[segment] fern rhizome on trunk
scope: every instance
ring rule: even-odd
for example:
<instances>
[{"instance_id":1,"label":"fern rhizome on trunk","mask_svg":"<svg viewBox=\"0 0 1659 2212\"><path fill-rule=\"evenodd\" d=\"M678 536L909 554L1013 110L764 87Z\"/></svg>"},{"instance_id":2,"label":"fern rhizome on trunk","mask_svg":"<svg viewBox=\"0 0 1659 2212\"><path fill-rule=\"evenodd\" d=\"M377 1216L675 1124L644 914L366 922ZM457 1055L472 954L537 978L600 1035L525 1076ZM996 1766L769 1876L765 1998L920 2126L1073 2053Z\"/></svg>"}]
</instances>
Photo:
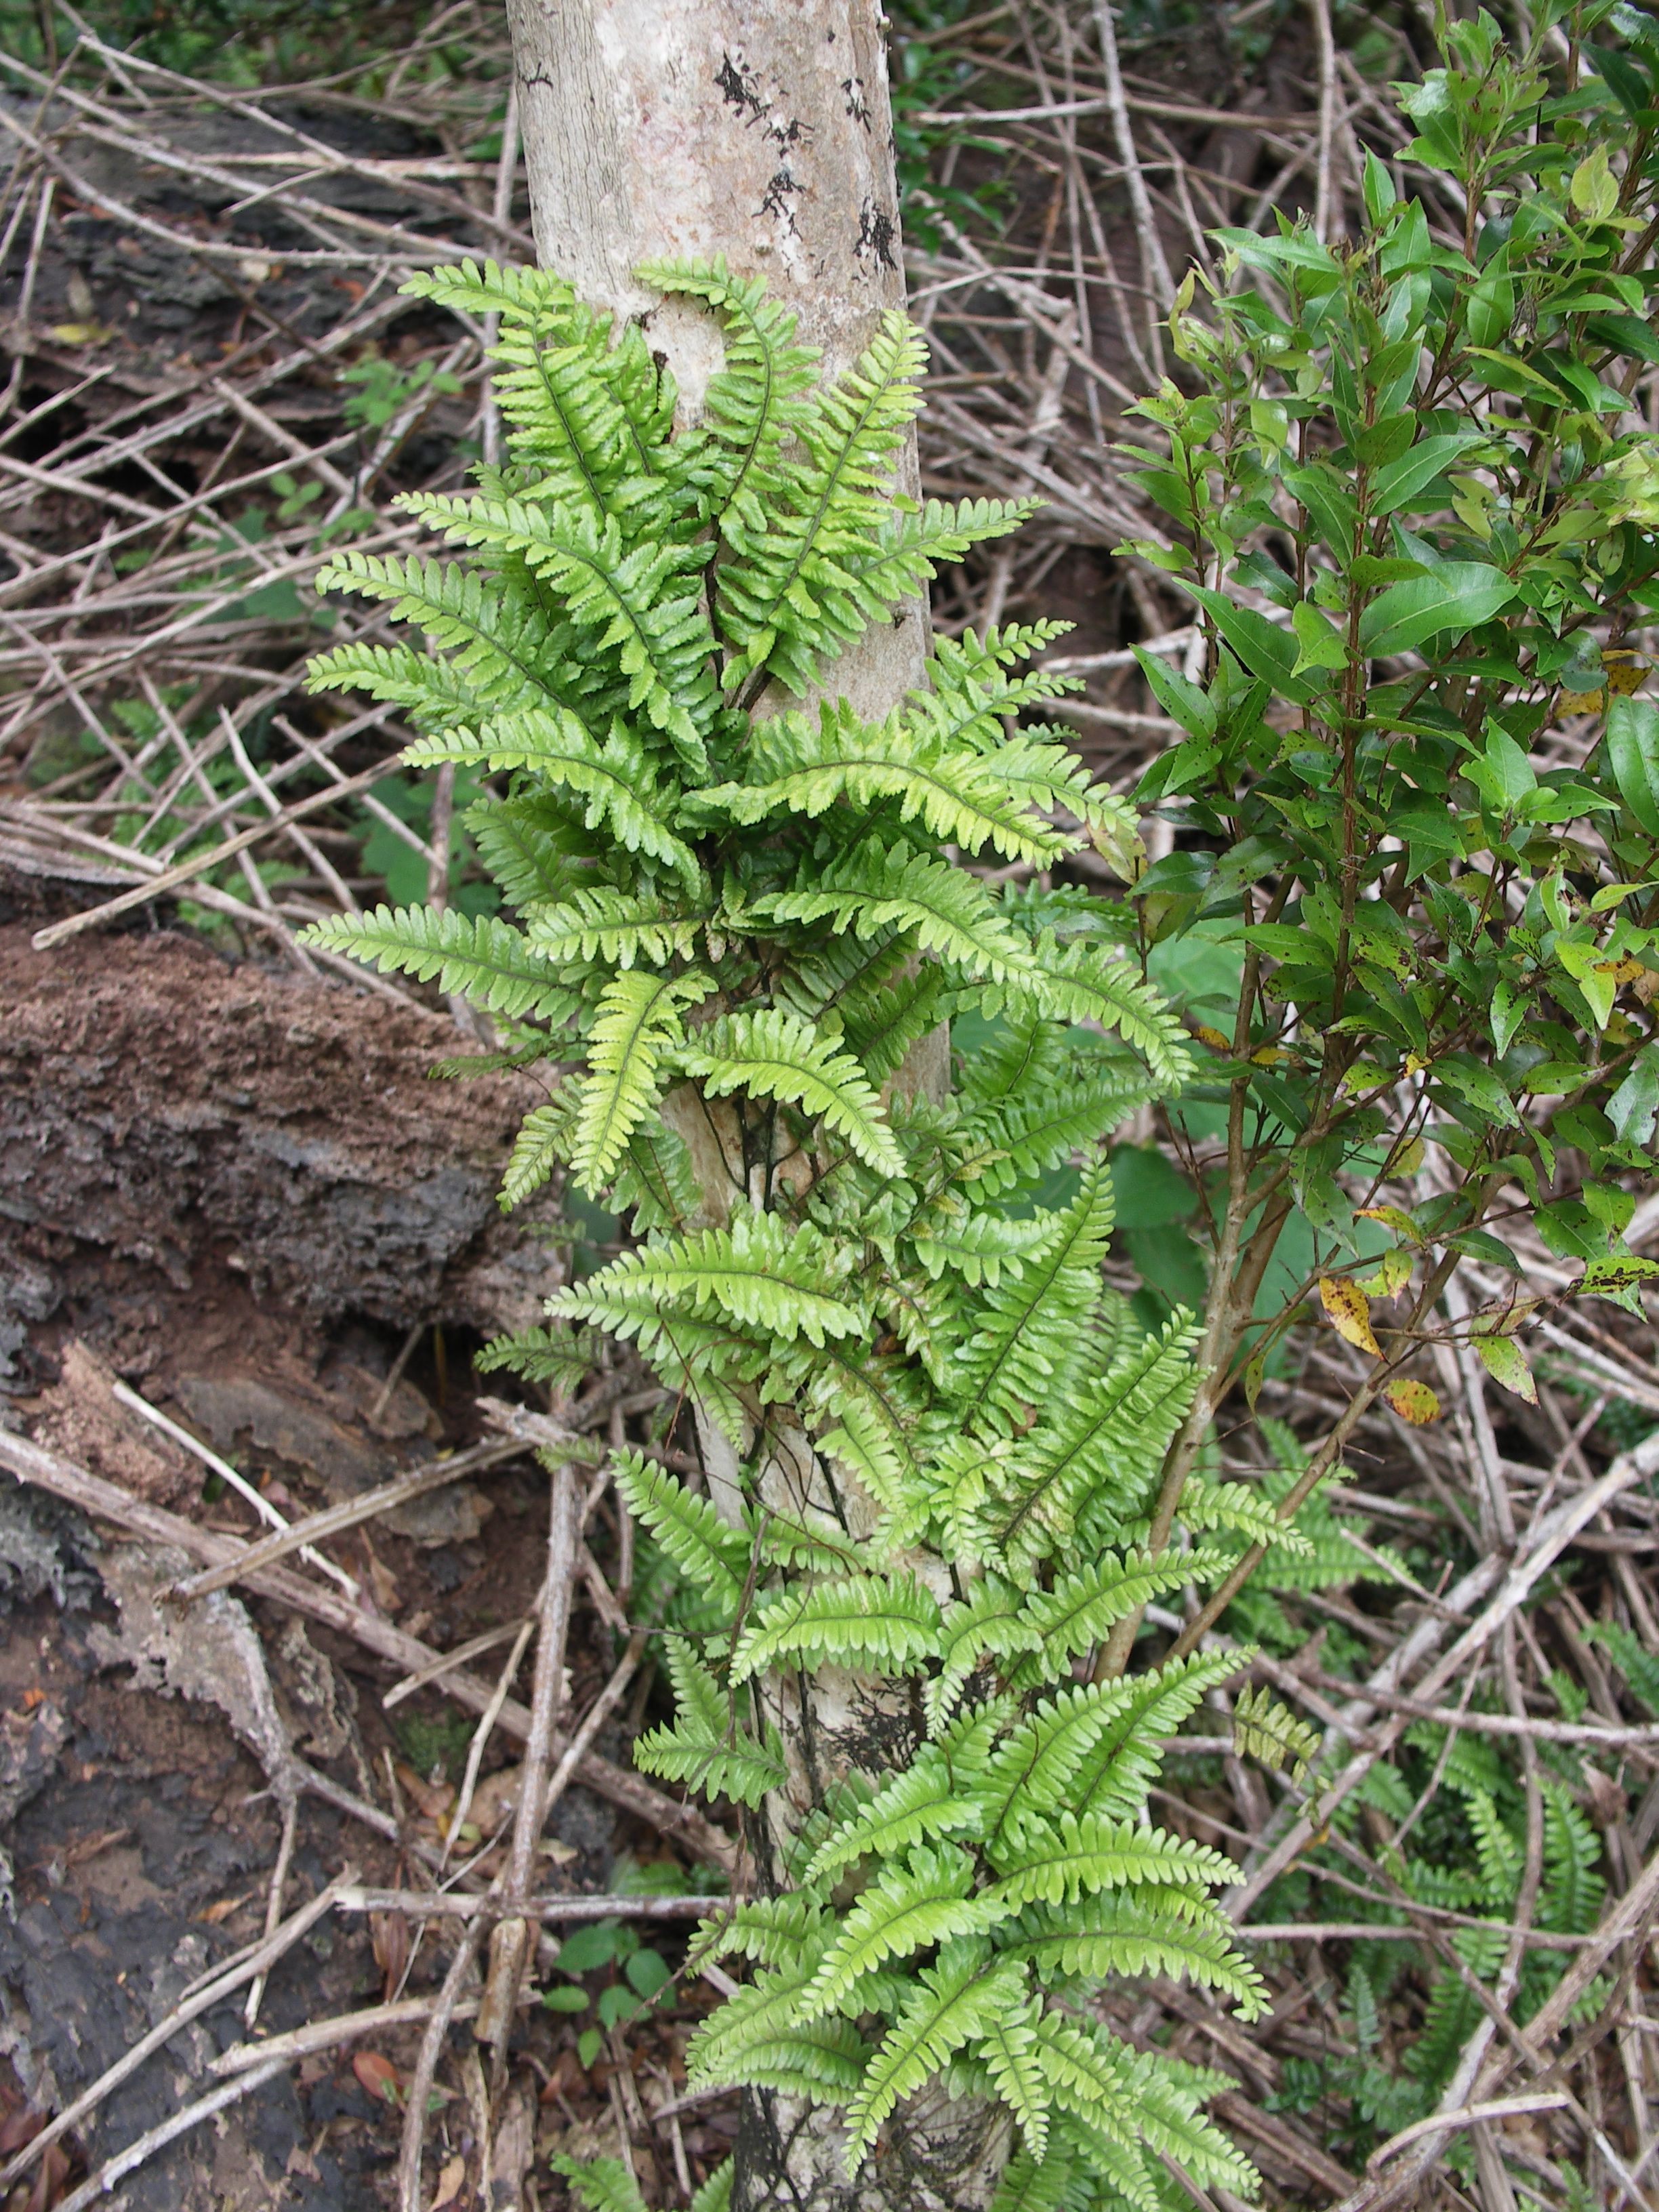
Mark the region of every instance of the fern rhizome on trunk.
<instances>
[{"instance_id":1,"label":"fern rhizome on trunk","mask_svg":"<svg viewBox=\"0 0 1659 2212\"><path fill-rule=\"evenodd\" d=\"M641 272L720 318L726 351L696 428L674 431L675 389L635 326L617 332L550 273L469 264L413 279L409 291L500 322L498 391L512 455L470 495L404 502L473 560L337 556L321 581L389 602L436 650L348 643L313 664L313 686L366 688L421 730L409 762L466 763L496 781L468 821L514 920L410 907L318 924L313 942L440 983L491 1013L506 1060L541 1068L551 1089L516 1141L503 1195L517 1202L554 1173L632 1218L633 1249L550 1300L550 1326L507 1347L526 1374L568 1378L591 1329L628 1340L696 1412L708 1469L701 1495L647 1452L617 1455L617 1488L702 1600L696 1626L666 1644L678 1717L635 1747L641 1766L741 1806L758 1889L699 1938L702 1954L740 1954L749 1977L692 2044L690 2076L820 2115L849 2175L874 2176L942 2102L1008 2113L989 2136L997 2208L1161 2206L1169 2170L1248 2192L1253 2172L1200 2110L1218 2079L1109 2033L1089 2001L1108 1976L1186 1973L1257 2012L1264 1989L1209 1896L1232 1862L1147 1822L1161 1742L1241 1659L1212 1651L1116 1676L1094 1661L1110 1627L1160 1594L1223 1574L1247 1537L1295 1542L1255 1492L1192 1476L1175 1541L1146 1549L1160 1459L1194 1388L1186 1320L1148 1334L1101 1275L1113 1204L1101 1142L1134 1108L1185 1079L1182 1032L1124 951L1121 909L1043 872L1088 841L1122 852L1134 823L1060 741L1011 719L1070 687L1024 665L1060 626L1017 626L934 644L923 684L872 723L821 684L844 646L921 592L935 565L1019 524L1020 502L916 505L892 490L894 460L921 401L923 339L895 314L849 374L823 386L787 311L718 264ZM949 1020L955 1057L948 1097L915 1084L906 1055Z\"/></svg>"}]
</instances>

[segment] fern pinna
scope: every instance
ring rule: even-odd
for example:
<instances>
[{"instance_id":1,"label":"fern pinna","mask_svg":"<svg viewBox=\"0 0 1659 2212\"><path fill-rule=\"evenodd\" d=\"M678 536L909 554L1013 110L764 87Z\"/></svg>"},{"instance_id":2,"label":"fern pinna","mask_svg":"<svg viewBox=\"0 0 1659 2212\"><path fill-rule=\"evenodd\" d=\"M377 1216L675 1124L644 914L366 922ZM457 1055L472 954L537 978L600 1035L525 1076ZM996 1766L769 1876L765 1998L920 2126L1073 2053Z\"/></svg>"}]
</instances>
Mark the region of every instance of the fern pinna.
<instances>
[{"instance_id":1,"label":"fern pinna","mask_svg":"<svg viewBox=\"0 0 1659 2212\"><path fill-rule=\"evenodd\" d=\"M337 556L320 581L387 602L434 649L347 643L313 664L313 687L361 686L399 706L420 732L409 761L468 763L497 781L470 824L515 920L409 908L320 923L312 941L461 992L493 1015L504 1059L543 1068L552 1096L525 1121L506 1178L515 1203L555 1172L632 1216L633 1249L549 1301L550 1325L495 1354L543 1377L567 1374L591 1329L627 1340L696 1410L708 1467L703 1495L647 1455L617 1455L617 1486L700 1599L699 1628L667 1646L678 1718L636 1746L641 1766L741 1806L761 1888L699 1937L702 1955L737 1954L749 1978L692 2045L693 2080L745 2085L775 2144L787 2112L875 2202L1151 2209L1169 2200L1170 2161L1196 2181L1249 2191L1252 2170L1201 2113L1214 2078L1109 2033L1088 1999L1109 1975L1187 1974L1256 2013L1263 1990L1209 1896L1231 1863L1147 1824L1161 1740L1240 1662L1222 1653L1095 1681L1088 1662L1113 1624L1159 1595L1224 1571L1235 1553L1196 1533L1243 1526L1215 1483L1176 1546L1146 1549L1155 1472L1194 1384L1185 1320L1149 1335L1101 1275L1113 1204L1099 1143L1136 1106L1184 1080L1183 1034L1122 949L1113 906L1040 874L1091 841L1121 851L1134 823L1056 737L1012 720L1069 687L1026 665L1060 626L1014 626L935 642L922 684L873 722L821 686L846 643L921 592L938 564L1019 523L1023 503L915 504L891 490L893 458L921 402L921 337L893 315L850 373L823 386L783 309L718 263L643 272L719 317L727 348L697 428L674 433L674 388L635 326L616 333L551 274L470 264L411 279L408 290L501 322L499 386L512 455L468 496L407 502L473 561ZM917 2150L940 2110L981 2114L975 2178L943 2179ZM949 1096L919 1087L906 1057L948 1020L957 1051ZM759 2152L739 2149L734 2203L771 2202ZM796 2203L852 2202L826 2163Z\"/></svg>"}]
</instances>

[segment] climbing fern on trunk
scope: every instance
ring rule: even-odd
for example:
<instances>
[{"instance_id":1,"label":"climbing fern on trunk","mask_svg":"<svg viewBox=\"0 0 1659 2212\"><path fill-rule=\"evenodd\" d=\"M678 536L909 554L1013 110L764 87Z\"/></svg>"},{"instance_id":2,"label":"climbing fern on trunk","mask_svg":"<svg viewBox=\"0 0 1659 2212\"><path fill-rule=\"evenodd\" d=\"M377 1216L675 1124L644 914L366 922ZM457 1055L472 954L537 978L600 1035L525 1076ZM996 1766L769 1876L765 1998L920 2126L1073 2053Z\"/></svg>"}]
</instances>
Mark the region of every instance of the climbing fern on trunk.
<instances>
[{"instance_id":1,"label":"climbing fern on trunk","mask_svg":"<svg viewBox=\"0 0 1659 2212\"><path fill-rule=\"evenodd\" d=\"M1026 665L1060 626L1015 626L936 643L922 687L868 722L830 689L836 655L974 544L1018 526L1022 503L915 504L891 489L892 456L921 400L923 339L897 315L842 380L823 387L785 310L718 264L647 272L720 318L727 349L699 427L675 434L673 386L634 326L616 333L551 274L466 264L405 289L501 323L498 383L512 454L468 495L411 503L471 561L337 556L321 581L389 602L436 650L347 643L313 664L313 687L359 686L404 710L420 732L410 761L468 763L499 781L471 825L516 921L413 908L319 923L312 941L460 992L494 1016L503 1061L541 1067L552 1086L514 1146L505 1194L517 1203L556 1171L632 1218L633 1249L549 1301L550 1323L495 1353L544 1378L573 1372L595 1329L629 1341L696 1412L709 1464L702 1495L647 1453L619 1453L614 1479L714 1624L667 1646L678 1716L636 1746L641 1766L741 1806L758 1882L697 1944L748 1962L748 1978L692 2045L691 2081L746 2085L751 2106L727 2190L739 2207L774 2201L796 2139L818 2146L794 2203L1155 2208L1172 2160L1197 2181L1251 2191L1250 2167L1202 2115L1214 2077L1119 2039L1090 2008L1109 1976L1185 1973L1257 2013L1264 1991L1209 1896L1231 1863L1146 1821L1163 1740L1241 1660L1201 1654L1112 1680L1090 1664L1105 1637L1160 1594L1224 1575L1237 1552L1203 1534L1260 1529L1257 1502L1195 1477L1190 1540L1148 1547L1158 1468L1195 1388L1187 1317L1149 1334L1102 1279L1113 1196L1099 1142L1139 1104L1180 1088L1189 1067L1183 1032L1122 949L1121 908L1041 873L1086 843L1127 854L1134 821L1050 731L1012 724L1068 687ZM917 1085L910 1056L947 1020L957 1051L949 1097ZM972 2171L926 2148L942 2112L977 2112ZM1018 888L964 862L1030 863Z\"/></svg>"}]
</instances>

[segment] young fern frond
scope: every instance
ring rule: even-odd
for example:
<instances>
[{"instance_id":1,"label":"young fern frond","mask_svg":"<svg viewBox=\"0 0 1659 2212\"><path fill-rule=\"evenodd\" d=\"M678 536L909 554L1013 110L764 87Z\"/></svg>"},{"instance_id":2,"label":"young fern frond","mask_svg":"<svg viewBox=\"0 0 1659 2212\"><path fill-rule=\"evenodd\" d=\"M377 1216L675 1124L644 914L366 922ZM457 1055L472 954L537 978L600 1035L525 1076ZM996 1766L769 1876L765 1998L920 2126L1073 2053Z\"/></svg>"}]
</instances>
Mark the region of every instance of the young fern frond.
<instances>
[{"instance_id":1,"label":"young fern frond","mask_svg":"<svg viewBox=\"0 0 1659 2212\"><path fill-rule=\"evenodd\" d=\"M795 316L768 296L761 279L732 276L722 255L708 264L662 260L641 264L640 278L667 294L702 298L721 319L725 350L723 368L710 380L704 399L703 446L690 469L703 516L714 520L725 541L741 555L763 546L769 530L773 501L786 484L780 459L786 441L799 434L814 412L810 398L819 350L794 343Z\"/></svg>"},{"instance_id":2,"label":"young fern frond","mask_svg":"<svg viewBox=\"0 0 1659 2212\"><path fill-rule=\"evenodd\" d=\"M933 1655L940 1624L937 1601L913 1576L852 1576L770 1597L757 1607L738 1641L732 1657L734 1680L744 1680L784 1659L896 1672Z\"/></svg>"},{"instance_id":3,"label":"young fern frond","mask_svg":"<svg viewBox=\"0 0 1659 2212\"><path fill-rule=\"evenodd\" d=\"M674 977L625 967L607 983L599 999L590 1031L588 1073L579 1086L570 1164L577 1183L596 1195L611 1182L635 1132L655 1102L658 1069L669 1046L682 1035L681 1011L685 1003L702 995L706 981L701 975Z\"/></svg>"},{"instance_id":4,"label":"young fern frond","mask_svg":"<svg viewBox=\"0 0 1659 2212\"><path fill-rule=\"evenodd\" d=\"M635 1451L625 1448L611 1454L612 1477L618 1493L636 1520L641 1521L676 1566L735 1620L750 1570L750 1544L748 1535L722 1521L708 1498L692 1493L673 1474Z\"/></svg>"},{"instance_id":5,"label":"young fern frond","mask_svg":"<svg viewBox=\"0 0 1659 2212\"><path fill-rule=\"evenodd\" d=\"M1239 1693L1233 1711L1235 1751L1239 1756L1251 1756L1271 1769L1288 1771L1293 1784L1303 1784L1318 1755L1322 1740L1318 1730L1287 1709L1265 1685L1249 1685Z\"/></svg>"}]
</instances>

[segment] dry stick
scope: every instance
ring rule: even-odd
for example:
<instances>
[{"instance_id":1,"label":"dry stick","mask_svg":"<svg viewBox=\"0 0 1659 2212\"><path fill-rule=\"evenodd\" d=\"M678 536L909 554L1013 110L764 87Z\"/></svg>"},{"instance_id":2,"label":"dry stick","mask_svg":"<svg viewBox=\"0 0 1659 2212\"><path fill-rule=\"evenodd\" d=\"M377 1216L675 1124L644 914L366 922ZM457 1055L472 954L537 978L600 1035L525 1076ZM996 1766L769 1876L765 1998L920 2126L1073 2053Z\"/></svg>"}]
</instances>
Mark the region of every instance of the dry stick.
<instances>
[{"instance_id":1,"label":"dry stick","mask_svg":"<svg viewBox=\"0 0 1659 2212\"><path fill-rule=\"evenodd\" d=\"M148 1504L78 1465L4 1430L0 1430L0 1462L19 1477L151 1541L178 1547L216 1566L239 1562L246 1547L161 1508ZM250 1589L351 1638L405 1673L445 1661L443 1654L343 1597L277 1567L260 1570L243 1578ZM668 1836L680 1837L702 1859L730 1870L738 1856L732 1840L694 1808L679 1803L590 1750L581 1759L575 1778ZM492 1692L475 1677L457 1670L446 1681L447 1693L474 1713L483 1711ZM523 1706L510 1699L500 1716L502 1730L523 1742L528 1734L529 1715Z\"/></svg>"},{"instance_id":2,"label":"dry stick","mask_svg":"<svg viewBox=\"0 0 1659 2212\"><path fill-rule=\"evenodd\" d=\"M209 1595L299 1550L340 1534L441 1487L466 1474L522 1454L525 1447L515 1439L491 1441L412 1469L409 1474L289 1526L277 1534L246 1547L238 1560L199 1574L177 1584L172 1595L183 1601Z\"/></svg>"},{"instance_id":3,"label":"dry stick","mask_svg":"<svg viewBox=\"0 0 1659 2212\"><path fill-rule=\"evenodd\" d=\"M533 1615L520 1622L507 1658L499 1672L495 1689L471 1736L459 1791L446 1826L441 1864L447 1865L451 1850L468 1820L477 1788L483 1753L508 1695L535 1626Z\"/></svg>"},{"instance_id":4,"label":"dry stick","mask_svg":"<svg viewBox=\"0 0 1659 2212\"><path fill-rule=\"evenodd\" d=\"M430 2020L439 1999L434 1995L398 2000L350 2014L310 2022L296 2029L258 2044L235 2044L210 2061L209 2071L222 2075L238 2075L270 2058L283 2066L368 2035ZM450 2020L470 2019L477 2010L476 2000L462 1999L451 2007Z\"/></svg>"},{"instance_id":5,"label":"dry stick","mask_svg":"<svg viewBox=\"0 0 1659 2212\"><path fill-rule=\"evenodd\" d=\"M531 1725L520 1778L512 1845L502 1881L509 1912L491 1930L489 1972L477 2029L479 2040L493 2045L496 2089L504 2067L506 2043L531 1942L531 1925L524 1917L523 1901L532 1888L537 1848L545 1814L548 1778L553 1758L553 1733L562 1696L565 1653L580 1540L580 1493L574 1468L568 1461L560 1461L551 1472L547 1559L532 1698Z\"/></svg>"},{"instance_id":6,"label":"dry stick","mask_svg":"<svg viewBox=\"0 0 1659 2212\"><path fill-rule=\"evenodd\" d=\"M258 2046L262 2061L149 2130L108 2160L67 2197L57 2201L54 2212L82 2212L113 2190L118 2184L167 2144L272 2080L286 2065L283 2057L265 2056L264 2046Z\"/></svg>"},{"instance_id":7,"label":"dry stick","mask_svg":"<svg viewBox=\"0 0 1659 2212\"><path fill-rule=\"evenodd\" d=\"M578 1924L611 1917L659 1919L699 1918L730 1907L732 1899L724 1893L659 1896L603 1893L586 1894L541 1893L524 1899L526 1915L550 1924ZM498 1911L499 1899L476 1893L351 1887L337 1893L337 1909L349 1912L400 1911L413 1918L471 1918Z\"/></svg>"},{"instance_id":8,"label":"dry stick","mask_svg":"<svg viewBox=\"0 0 1659 2212\"><path fill-rule=\"evenodd\" d=\"M272 1504L233 1466L190 1431L156 1408L118 1378L112 1387L116 1401L138 1414L202 1461L252 1507L258 1515L279 1533L274 1540L284 1546L292 1527ZM307 1550L307 1561L338 1583L355 1600L359 1585L346 1571L319 1553Z\"/></svg>"},{"instance_id":9,"label":"dry stick","mask_svg":"<svg viewBox=\"0 0 1659 2212\"><path fill-rule=\"evenodd\" d=\"M219 2003L256 1975L266 1971L331 1910L340 1890L356 1878L356 1868L348 1865L325 1889L282 1925L246 1959L227 1969L170 2011L163 2020L76 2099L0 2169L0 2192L7 2191L26 2173L49 2146L71 2130L184 2027Z\"/></svg>"},{"instance_id":10,"label":"dry stick","mask_svg":"<svg viewBox=\"0 0 1659 2212\"><path fill-rule=\"evenodd\" d=\"M389 1711L420 1689L465 1665L468 1662L514 1638L526 1623L520 1620L479 1633L430 1663L407 1675L382 1696L382 1709Z\"/></svg>"},{"instance_id":11,"label":"dry stick","mask_svg":"<svg viewBox=\"0 0 1659 2212\"><path fill-rule=\"evenodd\" d=\"M408 2089L397 2178L397 2203L400 2212L424 2212L421 2201L422 2154L428 2104L444 2038L457 2014L462 1985L473 1963L482 1932L481 1923L472 1923L464 1929L435 2003L432 2006Z\"/></svg>"},{"instance_id":12,"label":"dry stick","mask_svg":"<svg viewBox=\"0 0 1659 2212\"><path fill-rule=\"evenodd\" d=\"M1154 366L1161 370L1162 355L1157 321L1169 308L1175 289L1135 143L1122 81L1111 0L1091 0L1106 82L1106 97L1140 250L1143 276L1153 311L1148 326Z\"/></svg>"},{"instance_id":13,"label":"dry stick","mask_svg":"<svg viewBox=\"0 0 1659 2212\"><path fill-rule=\"evenodd\" d=\"M1429 1702L1467 1667L1523 1601L1536 1582L1588 1522L1625 1488L1659 1466L1659 1433L1615 1459L1596 1483L1576 1498L1565 1501L1537 1522L1491 1602L1417 1686L1417 1697ZM1226 1908L1237 1919L1313 1838L1315 1827L1304 1813L1228 1895ZM1319 1811L1322 1824L1406 1729L1409 1717L1398 1713L1376 1730L1375 1745L1358 1754L1321 1792ZM1424 1622L1393 1657L1396 1662L1431 1627L1437 1643L1443 1625ZM1460 1592L1454 1590L1450 1601L1455 1606Z\"/></svg>"},{"instance_id":14,"label":"dry stick","mask_svg":"<svg viewBox=\"0 0 1659 2212\"><path fill-rule=\"evenodd\" d=\"M537 1832L554 1805L557 1803L574 1771L609 1714L615 1708L637 1670L647 1641L647 1632L635 1629L614 1672L572 1737L548 1784Z\"/></svg>"},{"instance_id":15,"label":"dry stick","mask_svg":"<svg viewBox=\"0 0 1659 2212\"><path fill-rule=\"evenodd\" d=\"M289 823L362 789L386 775L385 762L290 804L276 819L267 819L173 866L100 906L62 920L34 933L30 942L35 951L45 951L172 889L278 831Z\"/></svg>"},{"instance_id":16,"label":"dry stick","mask_svg":"<svg viewBox=\"0 0 1659 2212\"><path fill-rule=\"evenodd\" d=\"M283 1776L287 1801L283 1804L283 1822L276 1857L269 1884L264 1932L267 1941L280 1925L283 1898L297 1835L298 1796L291 1773ZM266 1984L267 1976L262 1971L251 1984L244 2014L245 2024L250 2033L256 2024Z\"/></svg>"}]
</instances>

